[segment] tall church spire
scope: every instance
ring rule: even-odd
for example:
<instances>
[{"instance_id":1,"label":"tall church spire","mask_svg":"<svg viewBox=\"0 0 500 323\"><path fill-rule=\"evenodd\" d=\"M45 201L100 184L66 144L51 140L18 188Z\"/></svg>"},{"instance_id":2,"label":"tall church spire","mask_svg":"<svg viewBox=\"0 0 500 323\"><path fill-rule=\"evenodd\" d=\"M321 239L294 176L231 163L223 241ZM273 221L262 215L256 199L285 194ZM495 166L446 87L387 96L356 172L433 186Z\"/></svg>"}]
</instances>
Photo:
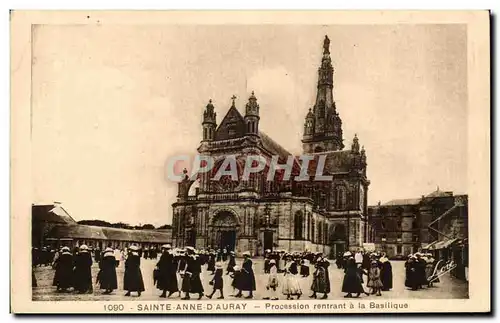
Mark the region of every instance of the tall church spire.
<instances>
[{"instance_id":1,"label":"tall church spire","mask_svg":"<svg viewBox=\"0 0 500 323\"><path fill-rule=\"evenodd\" d=\"M334 71L330 55L330 39L326 35L323 42L323 52L321 64L318 70L318 77L316 101L313 108L314 122L312 132L309 128L308 134L304 133L303 141L303 148L304 152L309 153L340 150L344 148L342 133L342 122L336 110L336 106L333 97L333 73ZM306 116L306 123L311 124L311 122L308 123Z\"/></svg>"}]
</instances>

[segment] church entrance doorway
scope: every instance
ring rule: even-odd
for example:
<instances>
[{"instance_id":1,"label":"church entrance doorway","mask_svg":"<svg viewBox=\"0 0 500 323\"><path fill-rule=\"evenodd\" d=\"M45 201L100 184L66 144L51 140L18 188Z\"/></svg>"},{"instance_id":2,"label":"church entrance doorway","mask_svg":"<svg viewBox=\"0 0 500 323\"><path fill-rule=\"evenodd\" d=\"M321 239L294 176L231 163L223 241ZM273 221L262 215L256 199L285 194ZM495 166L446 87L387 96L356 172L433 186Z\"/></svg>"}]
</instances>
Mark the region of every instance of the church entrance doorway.
<instances>
[{"instance_id":1,"label":"church entrance doorway","mask_svg":"<svg viewBox=\"0 0 500 323\"><path fill-rule=\"evenodd\" d=\"M265 250L273 250L273 231L264 231L264 237L263 250L265 253Z\"/></svg>"},{"instance_id":2,"label":"church entrance doorway","mask_svg":"<svg viewBox=\"0 0 500 323\"><path fill-rule=\"evenodd\" d=\"M236 247L237 231L238 226L237 221L235 216L232 212L228 211L221 211L215 215L212 224L212 246L219 249L225 249L229 252L230 251L234 251Z\"/></svg>"},{"instance_id":3,"label":"church entrance doorway","mask_svg":"<svg viewBox=\"0 0 500 323\"><path fill-rule=\"evenodd\" d=\"M236 243L236 231L234 230L228 230L226 231L219 231L219 235L218 239L219 243L219 249L225 249L229 252L230 251L234 251Z\"/></svg>"}]
</instances>

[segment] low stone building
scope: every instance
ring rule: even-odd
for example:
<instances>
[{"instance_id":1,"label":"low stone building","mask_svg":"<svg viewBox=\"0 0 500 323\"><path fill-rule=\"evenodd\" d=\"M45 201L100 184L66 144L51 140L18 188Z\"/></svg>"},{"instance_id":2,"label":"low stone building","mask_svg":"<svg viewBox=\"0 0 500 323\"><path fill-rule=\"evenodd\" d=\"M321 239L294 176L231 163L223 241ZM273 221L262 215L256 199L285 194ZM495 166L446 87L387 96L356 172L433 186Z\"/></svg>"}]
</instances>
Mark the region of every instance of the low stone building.
<instances>
[{"instance_id":1,"label":"low stone building","mask_svg":"<svg viewBox=\"0 0 500 323\"><path fill-rule=\"evenodd\" d=\"M53 204L48 204L32 205L32 245L34 248L49 247L53 250L63 246L67 246L72 248L84 244L93 247L97 247L101 249L108 246L115 248L124 248L132 244L135 244L143 248L159 247L164 244L168 243L172 243L172 229L150 230L134 230L78 224L61 205L61 203L56 202Z\"/></svg>"},{"instance_id":2,"label":"low stone building","mask_svg":"<svg viewBox=\"0 0 500 323\"><path fill-rule=\"evenodd\" d=\"M116 228L92 226L88 225L57 225L49 232L47 241L55 247L65 246L74 247L84 244L91 247L102 249L109 246L113 248L123 249L132 244L136 244L142 248L158 248L167 243L172 243L172 239L171 230L133 230Z\"/></svg>"},{"instance_id":3,"label":"low stone building","mask_svg":"<svg viewBox=\"0 0 500 323\"><path fill-rule=\"evenodd\" d=\"M55 202L52 204L32 204L32 246L36 248L41 248L45 246L45 242L48 237L48 235L52 228L58 225L77 225L77 223L62 206L60 202Z\"/></svg>"},{"instance_id":4,"label":"low stone building","mask_svg":"<svg viewBox=\"0 0 500 323\"><path fill-rule=\"evenodd\" d=\"M418 222L419 204L421 199L402 199L398 200L393 200L381 205L368 207L368 214L370 225L370 231L368 234L368 240L376 245L376 249L387 253L390 258L404 257L419 250L420 246L420 227Z\"/></svg>"},{"instance_id":5,"label":"low stone building","mask_svg":"<svg viewBox=\"0 0 500 323\"><path fill-rule=\"evenodd\" d=\"M419 251L432 251L438 259L454 259L463 263L468 256L468 208L467 195L456 195L448 191L438 190L418 198L394 200L386 203L368 207L368 217L369 225L367 240L376 244L377 249L386 252L391 258L405 257L409 254Z\"/></svg>"}]
</instances>

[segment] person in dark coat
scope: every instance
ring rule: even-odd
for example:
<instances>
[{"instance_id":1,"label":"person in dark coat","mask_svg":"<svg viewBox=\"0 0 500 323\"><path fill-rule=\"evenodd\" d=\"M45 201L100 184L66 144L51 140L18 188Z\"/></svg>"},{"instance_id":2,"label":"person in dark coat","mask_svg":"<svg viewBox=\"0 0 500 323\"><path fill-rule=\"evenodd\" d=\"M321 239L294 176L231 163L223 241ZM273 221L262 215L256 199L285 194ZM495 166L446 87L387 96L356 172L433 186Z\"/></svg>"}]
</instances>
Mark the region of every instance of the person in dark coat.
<instances>
[{"instance_id":1,"label":"person in dark coat","mask_svg":"<svg viewBox=\"0 0 500 323\"><path fill-rule=\"evenodd\" d=\"M166 298L171 296L174 292L178 292L177 276L176 273L177 269L173 254L170 252L171 246L167 244L167 245L162 246L162 254L156 266L158 270L157 288L162 290L161 298ZM166 294L168 290L168 295Z\"/></svg>"},{"instance_id":2,"label":"person in dark coat","mask_svg":"<svg viewBox=\"0 0 500 323\"><path fill-rule=\"evenodd\" d=\"M223 290L223 273L222 264L218 263L215 266L216 268L214 276L210 282L208 283L213 286L213 290L211 294L209 295L204 295L207 297L211 299L217 290L219 290L220 294L220 298L219 296L218 299L224 299Z\"/></svg>"},{"instance_id":3,"label":"person in dark coat","mask_svg":"<svg viewBox=\"0 0 500 323\"><path fill-rule=\"evenodd\" d=\"M368 293L364 291L360 277L359 272L360 268L357 268L354 258L350 257L347 261L346 266L344 270L344 275L342 287L342 292L347 293L344 297L348 298L353 297L352 294L356 294L356 299L362 293L369 295Z\"/></svg>"},{"instance_id":4,"label":"person in dark coat","mask_svg":"<svg viewBox=\"0 0 500 323\"><path fill-rule=\"evenodd\" d=\"M182 272L183 281L182 279L182 290L185 294L184 300L190 299L190 294L192 293L200 295L198 299L199 301L203 296L204 289L200 279L201 269L201 264L195 252L193 247L186 247L187 252L186 259L186 264L184 269Z\"/></svg>"},{"instance_id":5,"label":"person in dark coat","mask_svg":"<svg viewBox=\"0 0 500 323\"><path fill-rule=\"evenodd\" d=\"M252 261L250 258L250 254L248 251L243 253L244 259L241 269L241 288L240 292L235 297L242 297L242 291L247 291L250 293L244 298L253 298L253 293L256 289L256 284Z\"/></svg>"},{"instance_id":6,"label":"person in dark coat","mask_svg":"<svg viewBox=\"0 0 500 323\"><path fill-rule=\"evenodd\" d=\"M226 274L226 275L234 271L234 267L236 264L235 258L235 254L234 251L231 251L229 254L229 260L227 265Z\"/></svg>"},{"instance_id":7,"label":"person in dark coat","mask_svg":"<svg viewBox=\"0 0 500 323\"><path fill-rule=\"evenodd\" d=\"M329 269L330 263L328 259L326 258L322 258L321 263L320 261L321 265L325 268L325 276L326 288L325 293L322 299L325 299L329 296L327 296L331 291L329 275Z\"/></svg>"},{"instance_id":8,"label":"person in dark coat","mask_svg":"<svg viewBox=\"0 0 500 323\"><path fill-rule=\"evenodd\" d=\"M405 271L406 275L405 280L405 286L411 288L411 290L417 290L419 282L418 283L416 264L415 260L416 258L412 255L410 255L409 258L405 264Z\"/></svg>"},{"instance_id":9,"label":"person in dark coat","mask_svg":"<svg viewBox=\"0 0 500 323\"><path fill-rule=\"evenodd\" d=\"M323 264L317 260L316 259L315 267L315 271L313 274L313 283L312 281L311 289L313 293L313 294L308 297L317 299L317 293L322 293L324 294L323 299L327 298L327 290L330 288L327 285L325 269L325 266L321 265Z\"/></svg>"},{"instance_id":10,"label":"person in dark coat","mask_svg":"<svg viewBox=\"0 0 500 323\"><path fill-rule=\"evenodd\" d=\"M114 250L111 248L106 248L99 263L100 270L97 277L97 281L100 285L100 288L105 290L103 294L110 294L114 290L118 288L117 282L116 265L117 267L116 259L114 255Z\"/></svg>"},{"instance_id":11,"label":"person in dark coat","mask_svg":"<svg viewBox=\"0 0 500 323\"><path fill-rule=\"evenodd\" d=\"M303 258L300 261L300 273L301 277L307 277L310 275L309 260L308 261L305 257L301 257Z\"/></svg>"},{"instance_id":12,"label":"person in dark coat","mask_svg":"<svg viewBox=\"0 0 500 323\"><path fill-rule=\"evenodd\" d=\"M392 265L388 258L384 255L379 259L379 261L381 265L381 279L383 286L382 290L384 291L388 291L392 289L393 287L393 282Z\"/></svg>"},{"instance_id":13,"label":"person in dark coat","mask_svg":"<svg viewBox=\"0 0 500 323\"><path fill-rule=\"evenodd\" d=\"M96 263L99 263L101 259L102 254L100 249L97 247L94 251L94 259Z\"/></svg>"},{"instance_id":14,"label":"person in dark coat","mask_svg":"<svg viewBox=\"0 0 500 323\"><path fill-rule=\"evenodd\" d=\"M79 254L75 257L74 264L74 286L76 291L81 294L86 293L90 293L93 291L92 282L91 269L92 263L92 257L86 245L81 245Z\"/></svg>"},{"instance_id":15,"label":"person in dark coat","mask_svg":"<svg viewBox=\"0 0 500 323\"><path fill-rule=\"evenodd\" d=\"M427 262L423 259L421 254L416 252L415 257L416 257L415 261L416 273L416 277L418 284L418 288L420 289L424 286L428 286L428 283L426 275L426 270Z\"/></svg>"},{"instance_id":16,"label":"person in dark coat","mask_svg":"<svg viewBox=\"0 0 500 323\"><path fill-rule=\"evenodd\" d=\"M129 247L129 253L125 262L124 284L124 288L127 292L124 296L130 296L132 292L137 292L139 297L141 294L145 290L142 273L140 267L141 257L138 251L138 247L134 245Z\"/></svg>"},{"instance_id":17,"label":"person in dark coat","mask_svg":"<svg viewBox=\"0 0 500 323\"><path fill-rule=\"evenodd\" d=\"M207 263L207 271L211 272L212 276L215 272L216 256L215 252L211 251L208 256Z\"/></svg>"},{"instance_id":18,"label":"person in dark coat","mask_svg":"<svg viewBox=\"0 0 500 323\"><path fill-rule=\"evenodd\" d=\"M70 250L68 247L64 247L61 249L61 253L54 263L55 273L53 281L53 286L56 286L58 292L65 291L69 288L73 286L73 256L70 252Z\"/></svg>"}]
</instances>

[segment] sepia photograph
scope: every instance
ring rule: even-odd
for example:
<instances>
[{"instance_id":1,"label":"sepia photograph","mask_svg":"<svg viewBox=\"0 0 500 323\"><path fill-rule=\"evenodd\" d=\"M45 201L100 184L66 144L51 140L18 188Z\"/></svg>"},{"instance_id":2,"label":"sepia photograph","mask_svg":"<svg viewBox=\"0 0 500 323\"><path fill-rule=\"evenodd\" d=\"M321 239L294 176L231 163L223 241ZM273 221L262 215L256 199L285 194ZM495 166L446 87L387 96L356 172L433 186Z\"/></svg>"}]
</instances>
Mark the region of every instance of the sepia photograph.
<instances>
[{"instance_id":1,"label":"sepia photograph","mask_svg":"<svg viewBox=\"0 0 500 323\"><path fill-rule=\"evenodd\" d=\"M94 303L93 312L178 313L312 313L445 311L489 311L489 204L489 85L489 65L471 65L471 51L479 52L489 63L488 12L435 13L427 22L425 12L360 15L333 11L330 15L313 14L229 12L187 14L147 13L79 12L55 14L12 12L12 21L34 18L22 35L30 43L22 61L26 74L27 107L12 101L14 146L19 156L30 156L21 164L13 164L12 240L23 240L11 258L13 275L27 287L17 301L43 312L78 312ZM16 183L26 191L16 196ZM470 29L477 21L481 28ZM470 81L482 77L484 83Z\"/></svg>"}]
</instances>

